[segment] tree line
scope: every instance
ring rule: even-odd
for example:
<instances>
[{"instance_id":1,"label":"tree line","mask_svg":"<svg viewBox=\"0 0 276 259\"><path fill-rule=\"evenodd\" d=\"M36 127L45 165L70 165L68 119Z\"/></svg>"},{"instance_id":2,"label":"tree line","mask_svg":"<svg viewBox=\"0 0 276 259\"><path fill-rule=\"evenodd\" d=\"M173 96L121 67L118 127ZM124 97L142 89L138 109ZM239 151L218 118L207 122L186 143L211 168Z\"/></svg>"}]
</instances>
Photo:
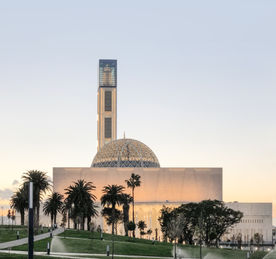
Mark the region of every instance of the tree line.
<instances>
[{"instance_id":1,"label":"tree line","mask_svg":"<svg viewBox=\"0 0 276 259\"><path fill-rule=\"evenodd\" d=\"M197 203L188 203L172 209L164 206L161 210L161 215L158 220L160 224L164 240L175 241L182 243L193 244L197 242L203 242L208 246L219 241L229 228L235 224L239 223L243 215L241 212L230 209L221 201L215 200L207 200ZM93 183L80 179L65 189L65 196L52 191L43 204L43 211L45 215L49 215L51 219L51 225L56 225L56 219L58 213L62 214L62 225L70 227L71 220L75 229L79 228L84 230L86 222L86 228L90 231L92 219L98 216L97 206L95 203L96 197L93 193L96 188ZM139 221L136 225L134 214L134 202L135 188L141 186L141 181L140 176L132 173L129 179L125 180L126 186L131 189L131 195L124 192L126 188L122 185L107 185L103 187L100 200L103 207L100 213L105 218L108 225L111 225L112 230L112 234L117 233L117 223L123 223L125 234L127 236L130 230L134 238L136 226L140 229L140 237L147 234L151 236L152 230L144 231L147 226L144 221ZM45 198L45 194L52 189L51 183L45 172L35 170L31 170L23 174L22 178L23 182L20 187L11 198L11 207L20 213L21 217L21 224L24 225L25 212L28 208L28 184L31 180L34 184L34 212L35 218L34 225L38 230L39 224L40 202ZM129 219L129 210L132 203L132 220Z\"/></svg>"},{"instance_id":2,"label":"tree line","mask_svg":"<svg viewBox=\"0 0 276 259\"><path fill-rule=\"evenodd\" d=\"M93 183L80 179L65 189L65 196L55 192L50 193L43 205L43 213L51 217L51 225L56 225L56 219L58 213L62 214L62 225L65 226L67 222L69 229L70 227L70 220L72 220L75 229L79 228L83 230L85 229L85 221L87 225L86 228L90 230L92 218L98 216L97 204L95 204L96 196L92 193L96 188ZM100 199L103 207L101 214L106 220L107 224L112 226L112 233L113 235L119 221L124 224L125 235L128 235L129 231L131 231L134 238L136 227L134 213L134 200L135 188L141 185L140 175L134 174L132 173L129 179L125 180L127 187L131 189L132 195L124 193L125 189L123 185L105 185L102 190L103 194ZM21 217L21 225L24 225L25 212L28 208L28 183L33 181L34 189L34 217L35 215L34 226L38 229L39 225L40 209L40 205L46 193L52 189L51 183L45 172L43 172L36 170L30 170L23 174L22 178L23 182L17 191L12 195L10 202L13 209L20 213ZM129 214L130 204L132 204L132 221L129 220ZM146 227L140 222L139 228L140 230ZM118 205L122 207L122 211L118 209Z\"/></svg>"},{"instance_id":3,"label":"tree line","mask_svg":"<svg viewBox=\"0 0 276 259\"><path fill-rule=\"evenodd\" d=\"M213 244L217 245L222 236L234 225L240 222L243 215L243 213L227 207L222 201L216 200L204 200L198 203L190 202L192 203L183 204L176 208L171 208L164 206L161 210L161 215L158 220L159 220L164 240L176 241L179 243L185 242L186 244L205 243L205 245L209 246Z\"/></svg>"}]
</instances>

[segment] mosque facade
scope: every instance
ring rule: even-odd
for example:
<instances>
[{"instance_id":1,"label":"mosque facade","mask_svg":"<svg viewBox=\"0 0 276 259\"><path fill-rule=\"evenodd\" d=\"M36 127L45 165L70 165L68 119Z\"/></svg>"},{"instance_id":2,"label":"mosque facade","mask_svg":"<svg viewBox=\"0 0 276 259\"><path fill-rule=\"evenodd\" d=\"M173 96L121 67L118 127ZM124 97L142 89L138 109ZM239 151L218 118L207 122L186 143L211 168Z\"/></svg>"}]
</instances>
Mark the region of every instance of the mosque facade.
<instances>
[{"instance_id":1,"label":"mosque facade","mask_svg":"<svg viewBox=\"0 0 276 259\"><path fill-rule=\"evenodd\" d=\"M97 127L98 131L98 151L95 156L90 167L53 167L53 183L54 191L64 194L64 190L75 181L82 179L92 182L96 189L93 194L97 197L98 210L101 211L100 199L102 195L103 186L110 184L122 185L126 187L125 192L130 193L126 185L125 180L129 179L132 173L137 174L141 176L141 186L135 189L135 221L144 220L149 228L153 231L159 232L158 236L161 237L160 226L158 220L162 206L175 207L188 202L198 202L208 199L223 200L222 168L177 168L179 167L165 168L161 167L157 157L149 147L140 141L132 139L117 139L117 60L99 60L98 106ZM104 231L110 231L110 227L106 225L101 215L96 220L95 224L100 225ZM118 226L118 234L123 234L123 226Z\"/></svg>"}]
</instances>

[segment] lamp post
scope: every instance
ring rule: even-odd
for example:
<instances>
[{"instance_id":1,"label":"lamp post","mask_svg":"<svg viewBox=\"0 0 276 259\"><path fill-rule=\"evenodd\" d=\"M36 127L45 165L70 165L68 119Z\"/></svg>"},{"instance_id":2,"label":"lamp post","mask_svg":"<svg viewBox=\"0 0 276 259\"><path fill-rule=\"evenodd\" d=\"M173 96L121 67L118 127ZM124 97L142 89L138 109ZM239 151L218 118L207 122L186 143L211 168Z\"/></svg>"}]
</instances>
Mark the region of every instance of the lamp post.
<instances>
[{"instance_id":1,"label":"lamp post","mask_svg":"<svg viewBox=\"0 0 276 259\"><path fill-rule=\"evenodd\" d=\"M74 209L75 205L74 207L74 201L71 206L71 218L73 214L74 216ZM77 228L76 225L74 218L73 221L74 227L72 228L76 229Z\"/></svg>"},{"instance_id":2,"label":"lamp post","mask_svg":"<svg viewBox=\"0 0 276 259\"><path fill-rule=\"evenodd\" d=\"M34 240L33 233L33 182L29 182L29 211L28 215L29 219L29 224L28 246L28 259L33 259L33 244Z\"/></svg>"}]
</instances>

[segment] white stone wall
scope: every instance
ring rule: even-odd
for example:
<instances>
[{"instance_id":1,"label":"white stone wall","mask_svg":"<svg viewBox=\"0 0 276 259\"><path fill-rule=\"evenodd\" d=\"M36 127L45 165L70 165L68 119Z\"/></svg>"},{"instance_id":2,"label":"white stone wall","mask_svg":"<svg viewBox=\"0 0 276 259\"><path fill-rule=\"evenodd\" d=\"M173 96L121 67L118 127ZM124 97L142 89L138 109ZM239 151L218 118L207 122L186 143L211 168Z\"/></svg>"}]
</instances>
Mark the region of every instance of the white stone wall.
<instances>
[{"instance_id":1,"label":"white stone wall","mask_svg":"<svg viewBox=\"0 0 276 259\"><path fill-rule=\"evenodd\" d=\"M223 239L230 239L234 236L235 237L240 234L242 235L242 239L244 243L249 243L251 238L253 239L255 233L262 234L264 242L272 242L272 203L247 203L231 202L225 203L229 208L243 212L244 216L239 224L235 225Z\"/></svg>"}]
</instances>

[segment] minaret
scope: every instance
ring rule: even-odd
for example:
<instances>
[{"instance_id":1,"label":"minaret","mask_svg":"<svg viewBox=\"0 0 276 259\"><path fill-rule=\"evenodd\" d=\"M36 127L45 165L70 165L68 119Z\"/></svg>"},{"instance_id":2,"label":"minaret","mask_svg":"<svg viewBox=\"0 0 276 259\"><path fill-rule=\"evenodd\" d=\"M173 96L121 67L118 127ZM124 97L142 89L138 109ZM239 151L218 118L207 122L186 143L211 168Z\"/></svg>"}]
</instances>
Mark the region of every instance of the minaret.
<instances>
[{"instance_id":1,"label":"minaret","mask_svg":"<svg viewBox=\"0 0 276 259\"><path fill-rule=\"evenodd\" d=\"M107 60L99 60L99 76L98 99L98 146L97 150L101 149L105 144L113 140L117 140L117 60Z\"/></svg>"}]
</instances>

